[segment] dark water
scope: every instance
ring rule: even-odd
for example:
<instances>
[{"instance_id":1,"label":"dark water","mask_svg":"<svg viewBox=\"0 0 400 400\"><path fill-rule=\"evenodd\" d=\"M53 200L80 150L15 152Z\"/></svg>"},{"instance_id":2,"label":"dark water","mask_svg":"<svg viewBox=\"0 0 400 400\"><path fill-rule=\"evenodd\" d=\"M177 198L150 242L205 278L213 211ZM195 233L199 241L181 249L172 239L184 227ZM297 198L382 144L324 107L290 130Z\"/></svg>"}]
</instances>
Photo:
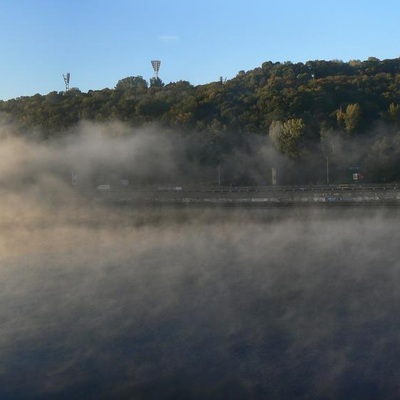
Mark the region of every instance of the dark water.
<instances>
[{"instance_id":1,"label":"dark water","mask_svg":"<svg viewBox=\"0 0 400 400\"><path fill-rule=\"evenodd\" d=\"M101 215L67 215L43 222L40 213L31 218L29 223L10 226L0 234L2 254L0 261L0 399L361 399L397 399L400 392L400 305L399 215L397 210L283 210L230 210L178 210L127 212L106 211Z\"/></svg>"}]
</instances>

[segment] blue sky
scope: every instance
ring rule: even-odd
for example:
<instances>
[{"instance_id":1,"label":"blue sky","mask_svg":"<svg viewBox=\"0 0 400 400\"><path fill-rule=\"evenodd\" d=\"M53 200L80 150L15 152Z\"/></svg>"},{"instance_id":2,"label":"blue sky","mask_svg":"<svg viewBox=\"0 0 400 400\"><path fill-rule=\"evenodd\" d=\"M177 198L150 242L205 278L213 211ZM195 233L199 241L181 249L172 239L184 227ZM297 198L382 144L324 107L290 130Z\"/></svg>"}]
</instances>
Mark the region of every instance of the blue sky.
<instances>
[{"instance_id":1,"label":"blue sky","mask_svg":"<svg viewBox=\"0 0 400 400\"><path fill-rule=\"evenodd\" d=\"M154 76L150 61L155 58L161 60L160 77L164 83L186 80L195 85L216 81L221 76L230 80L241 70L252 70L266 61L280 61L305 62L309 60L364 60L371 56L383 59L400 57L400 0L288 0L284 1L256 0L73 0L0 0L0 55L0 100L64 90L63 73L71 72L70 85L84 91L115 87L118 80L128 76L142 76L147 80Z\"/></svg>"}]
</instances>

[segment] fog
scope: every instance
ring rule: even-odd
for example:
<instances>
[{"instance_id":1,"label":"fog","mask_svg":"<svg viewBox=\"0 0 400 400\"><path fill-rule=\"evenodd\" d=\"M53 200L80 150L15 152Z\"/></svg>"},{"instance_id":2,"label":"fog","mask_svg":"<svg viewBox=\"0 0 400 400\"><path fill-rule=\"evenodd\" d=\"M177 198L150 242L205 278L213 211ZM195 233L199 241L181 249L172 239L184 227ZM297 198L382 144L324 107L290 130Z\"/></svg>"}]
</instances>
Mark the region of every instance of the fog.
<instances>
[{"instance_id":1,"label":"fog","mask_svg":"<svg viewBox=\"0 0 400 400\"><path fill-rule=\"evenodd\" d=\"M1 140L0 271L0 398L9 399L227 399L311 399L396 399L400 390L398 376L400 318L398 312L400 274L398 257L399 215L397 209L343 208L312 210L290 208L278 209L135 207L106 207L76 193L63 171L74 167L89 181L97 162L104 166L104 155L108 155L108 165L114 168L113 153L119 161L128 159L131 166L140 158L140 178L164 170L166 178L178 174L182 147L178 140L152 132L142 132L135 136L127 135L123 126L115 139L98 139L103 136L92 125L56 143L29 141L4 133ZM149 148L157 154L146 163ZM165 151L153 149L157 140Z\"/></svg>"}]
</instances>

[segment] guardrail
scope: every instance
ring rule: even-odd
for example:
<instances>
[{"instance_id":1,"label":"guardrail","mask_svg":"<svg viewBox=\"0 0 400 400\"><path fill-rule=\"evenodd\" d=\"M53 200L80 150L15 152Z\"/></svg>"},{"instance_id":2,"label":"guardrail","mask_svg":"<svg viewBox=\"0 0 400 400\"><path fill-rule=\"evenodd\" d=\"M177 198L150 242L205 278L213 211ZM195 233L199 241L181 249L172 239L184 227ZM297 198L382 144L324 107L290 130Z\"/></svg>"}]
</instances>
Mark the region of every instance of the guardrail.
<instances>
[{"instance_id":1,"label":"guardrail","mask_svg":"<svg viewBox=\"0 0 400 400\"><path fill-rule=\"evenodd\" d=\"M291 186L257 187L170 187L145 187L120 190L103 191L95 195L95 201L102 202L125 203L137 204L141 203L150 204L223 204L274 205L297 204L394 204L400 204L400 186L394 185L332 185L330 186Z\"/></svg>"}]
</instances>

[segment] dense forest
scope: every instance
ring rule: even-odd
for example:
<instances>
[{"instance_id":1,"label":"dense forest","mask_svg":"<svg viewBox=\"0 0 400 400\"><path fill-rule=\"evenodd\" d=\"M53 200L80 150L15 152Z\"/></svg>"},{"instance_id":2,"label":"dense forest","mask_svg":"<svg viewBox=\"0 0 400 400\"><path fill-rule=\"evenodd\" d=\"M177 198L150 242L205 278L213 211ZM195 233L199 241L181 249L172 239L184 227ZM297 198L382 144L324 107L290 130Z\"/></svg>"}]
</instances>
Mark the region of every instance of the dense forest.
<instances>
[{"instance_id":1,"label":"dense forest","mask_svg":"<svg viewBox=\"0 0 400 400\"><path fill-rule=\"evenodd\" d=\"M232 80L223 79L203 85L194 86L185 81L164 84L160 78L152 78L149 83L141 76L126 77L117 82L114 89L92 90L85 94L75 87L63 93L56 91L43 95L26 96L0 102L0 110L5 117L13 121L19 133L39 132L41 140L49 140L61 136L81 121L121 121L134 129L155 124L166 132L173 132L188 140L187 158L207 167L212 167L245 163L244 157L235 158L235 154L246 155L247 162L261 145L268 145L277 154L269 165L272 169L276 163L280 170L280 183L316 184L358 181L371 182L392 182L400 180L400 58L383 60L371 57L364 61L354 60L349 62L316 60L304 63L278 62L264 62L262 66L246 72L241 70ZM223 178L226 184L271 184L270 176L262 182L256 182L250 174L236 166L236 173L225 173Z\"/></svg>"}]
</instances>

